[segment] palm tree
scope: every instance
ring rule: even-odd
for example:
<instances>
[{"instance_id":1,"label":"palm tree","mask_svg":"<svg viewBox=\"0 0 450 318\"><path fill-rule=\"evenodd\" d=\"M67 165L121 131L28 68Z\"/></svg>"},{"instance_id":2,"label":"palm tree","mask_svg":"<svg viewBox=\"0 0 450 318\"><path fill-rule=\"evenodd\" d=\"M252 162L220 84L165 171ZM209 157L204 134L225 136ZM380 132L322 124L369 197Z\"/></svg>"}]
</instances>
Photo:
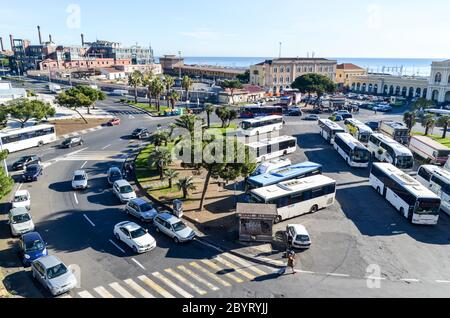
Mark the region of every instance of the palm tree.
<instances>
[{"instance_id":1,"label":"palm tree","mask_svg":"<svg viewBox=\"0 0 450 318\"><path fill-rule=\"evenodd\" d=\"M196 190L197 187L195 185L194 180L192 176L189 176L182 179L178 180L177 185L178 189L182 191L183 193L183 199L186 199L188 196L190 190Z\"/></svg>"},{"instance_id":2,"label":"palm tree","mask_svg":"<svg viewBox=\"0 0 450 318\"><path fill-rule=\"evenodd\" d=\"M445 116L441 116L437 121L437 125L440 125L438 126L443 127L443 132L442 139L445 139L447 134L448 128L450 124L450 116L448 115L443 115Z\"/></svg>"},{"instance_id":3,"label":"palm tree","mask_svg":"<svg viewBox=\"0 0 450 318\"><path fill-rule=\"evenodd\" d=\"M169 75L165 75L164 79L166 94L167 101L167 105L169 106L170 98L169 96L171 95L171 90L175 83L175 81L173 77ZM172 108L174 108L173 106Z\"/></svg>"},{"instance_id":4,"label":"palm tree","mask_svg":"<svg viewBox=\"0 0 450 318\"><path fill-rule=\"evenodd\" d=\"M173 185L173 180L177 178L179 175L180 174L176 171L171 169L168 169L164 174L167 179L168 179L169 183L169 188L172 189Z\"/></svg>"},{"instance_id":5,"label":"palm tree","mask_svg":"<svg viewBox=\"0 0 450 318\"><path fill-rule=\"evenodd\" d=\"M129 76L128 80L128 84L134 88L135 102L137 105L138 101L138 86L142 85L143 83L143 75L140 71L136 70Z\"/></svg>"},{"instance_id":6,"label":"palm tree","mask_svg":"<svg viewBox=\"0 0 450 318\"><path fill-rule=\"evenodd\" d=\"M409 130L410 133L412 129L415 126L416 122L416 116L414 112L405 112L403 118L404 123L405 123Z\"/></svg>"},{"instance_id":7,"label":"palm tree","mask_svg":"<svg viewBox=\"0 0 450 318\"><path fill-rule=\"evenodd\" d=\"M163 148L157 147L150 155L150 161L152 165L156 165L160 175L160 179L162 180L164 179L164 175L165 167L169 165L173 162L172 155L168 148Z\"/></svg>"},{"instance_id":8,"label":"palm tree","mask_svg":"<svg viewBox=\"0 0 450 318\"><path fill-rule=\"evenodd\" d=\"M182 89L184 89L186 92L186 101L189 101L189 91L193 83L191 79L187 76L184 76L181 83Z\"/></svg>"},{"instance_id":9,"label":"palm tree","mask_svg":"<svg viewBox=\"0 0 450 318\"><path fill-rule=\"evenodd\" d=\"M157 105L157 110L159 113L160 109L160 99L161 95L164 91L164 84L160 78L158 77L151 82L150 86L152 95L155 96Z\"/></svg>"},{"instance_id":10,"label":"palm tree","mask_svg":"<svg viewBox=\"0 0 450 318\"><path fill-rule=\"evenodd\" d=\"M153 142L156 147L162 146L163 142L167 147L167 144L169 136L168 132L161 130L157 131L153 134Z\"/></svg>"},{"instance_id":11,"label":"palm tree","mask_svg":"<svg viewBox=\"0 0 450 318\"><path fill-rule=\"evenodd\" d=\"M422 120L422 125L425 129L425 136L427 136L429 134L429 130L433 128L435 126L436 122L434 115L430 114L424 116Z\"/></svg>"},{"instance_id":12,"label":"palm tree","mask_svg":"<svg viewBox=\"0 0 450 318\"><path fill-rule=\"evenodd\" d=\"M205 107L205 111L207 115L207 125L209 129L210 127L210 115L215 111L215 107L211 104L207 103Z\"/></svg>"},{"instance_id":13,"label":"palm tree","mask_svg":"<svg viewBox=\"0 0 450 318\"><path fill-rule=\"evenodd\" d=\"M149 101L149 105L151 108L152 95L151 84L154 78L153 73L150 71L144 75L143 81L143 85L147 88L147 92Z\"/></svg>"},{"instance_id":14,"label":"palm tree","mask_svg":"<svg viewBox=\"0 0 450 318\"><path fill-rule=\"evenodd\" d=\"M172 91L168 97L168 102L170 102L171 107L172 111L175 107L177 102L180 98L180 94L176 91Z\"/></svg>"},{"instance_id":15,"label":"palm tree","mask_svg":"<svg viewBox=\"0 0 450 318\"><path fill-rule=\"evenodd\" d=\"M193 135L195 128L195 123L198 118L197 117L197 116L189 114L186 114L177 119L176 118L175 124L177 127L188 130L191 135Z\"/></svg>"},{"instance_id":16,"label":"palm tree","mask_svg":"<svg viewBox=\"0 0 450 318\"><path fill-rule=\"evenodd\" d=\"M168 135L170 140L171 139L173 138L173 134L175 129L177 126L173 123L172 123L168 125L169 130Z\"/></svg>"}]
</instances>

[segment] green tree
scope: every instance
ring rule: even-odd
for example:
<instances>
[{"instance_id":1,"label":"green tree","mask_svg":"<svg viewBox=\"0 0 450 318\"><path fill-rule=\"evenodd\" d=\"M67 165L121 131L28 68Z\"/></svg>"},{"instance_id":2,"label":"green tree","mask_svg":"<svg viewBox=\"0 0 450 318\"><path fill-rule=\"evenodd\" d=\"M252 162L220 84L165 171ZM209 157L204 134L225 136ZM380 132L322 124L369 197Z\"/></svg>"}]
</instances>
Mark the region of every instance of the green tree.
<instances>
[{"instance_id":1,"label":"green tree","mask_svg":"<svg viewBox=\"0 0 450 318\"><path fill-rule=\"evenodd\" d=\"M183 193L183 199L187 199L190 190L196 190L197 188L195 185L194 180L192 176L189 176L178 180L177 185L178 189L182 191Z\"/></svg>"},{"instance_id":2,"label":"green tree","mask_svg":"<svg viewBox=\"0 0 450 318\"><path fill-rule=\"evenodd\" d=\"M160 175L160 179L163 180L164 176L165 168L173 162L172 155L172 154L168 148L164 147L158 147L150 154L149 158L152 165L152 166L156 166Z\"/></svg>"},{"instance_id":3,"label":"green tree","mask_svg":"<svg viewBox=\"0 0 450 318\"><path fill-rule=\"evenodd\" d=\"M228 108L229 107L217 107L215 111L216 115L218 116L222 123L222 128L226 128L230 126L231 122L237 118L238 118L238 114L237 110Z\"/></svg>"},{"instance_id":4,"label":"green tree","mask_svg":"<svg viewBox=\"0 0 450 318\"><path fill-rule=\"evenodd\" d=\"M1 199L11 192L12 188L13 188L14 182L12 178L8 176L7 175L2 165L0 168L0 199ZM1 153L0 151L0 161L2 162L6 159L8 155L6 151L2 151Z\"/></svg>"},{"instance_id":5,"label":"green tree","mask_svg":"<svg viewBox=\"0 0 450 318\"><path fill-rule=\"evenodd\" d=\"M191 134L189 135L193 136L196 126L196 122L201 121L202 119L194 115L190 114L186 114L184 115L183 115L177 119L176 118L175 125L179 128L181 128L186 130Z\"/></svg>"},{"instance_id":6,"label":"green tree","mask_svg":"<svg viewBox=\"0 0 450 318\"><path fill-rule=\"evenodd\" d=\"M47 117L55 115L55 109L48 103L39 100L19 99L11 101L7 104L5 111L11 116L11 120L21 123L22 129L29 120L34 119L38 122Z\"/></svg>"},{"instance_id":7,"label":"green tree","mask_svg":"<svg viewBox=\"0 0 450 318\"><path fill-rule=\"evenodd\" d=\"M4 105L0 104L0 128L4 128L6 126L8 118L8 114L7 107Z\"/></svg>"},{"instance_id":8,"label":"green tree","mask_svg":"<svg viewBox=\"0 0 450 318\"><path fill-rule=\"evenodd\" d=\"M164 174L166 179L169 181L169 188L172 189L173 185L173 180L177 178L179 175L180 174L176 171L172 169L167 169Z\"/></svg>"},{"instance_id":9,"label":"green tree","mask_svg":"<svg viewBox=\"0 0 450 318\"><path fill-rule=\"evenodd\" d=\"M157 111L159 112L160 110L160 101L161 95L164 91L164 85L163 81L159 78L157 77L151 82L150 87L152 96L155 96L156 100Z\"/></svg>"},{"instance_id":10,"label":"green tree","mask_svg":"<svg viewBox=\"0 0 450 318\"><path fill-rule=\"evenodd\" d=\"M186 101L189 101L189 93L191 86L192 88L193 83L192 79L190 77L186 76L185 75L182 79L182 84L181 82L182 89L186 91Z\"/></svg>"},{"instance_id":11,"label":"green tree","mask_svg":"<svg viewBox=\"0 0 450 318\"><path fill-rule=\"evenodd\" d=\"M84 116L80 113L80 108L87 108L89 113L89 108L94 102L90 97L85 95L78 87L74 87L69 89L64 92L59 94L56 98L57 103L61 106L68 108L74 111L83 119L86 124L88 123Z\"/></svg>"},{"instance_id":12,"label":"green tree","mask_svg":"<svg viewBox=\"0 0 450 318\"><path fill-rule=\"evenodd\" d=\"M168 99L168 100L170 104L172 111L176 106L177 101L180 99L180 95L177 91L173 91L169 94Z\"/></svg>"},{"instance_id":13,"label":"green tree","mask_svg":"<svg viewBox=\"0 0 450 318\"><path fill-rule=\"evenodd\" d=\"M149 105L151 108L152 98L152 93L151 86L153 79L154 81L154 76L152 72L150 71L146 73L143 78L143 83L141 84L147 88L148 99L149 101Z\"/></svg>"},{"instance_id":14,"label":"green tree","mask_svg":"<svg viewBox=\"0 0 450 318\"><path fill-rule=\"evenodd\" d=\"M415 102L414 102L413 106L413 110L418 110L422 109L424 110L429 108L433 106L434 104L434 102L426 99L427 98L420 98Z\"/></svg>"},{"instance_id":15,"label":"green tree","mask_svg":"<svg viewBox=\"0 0 450 318\"><path fill-rule=\"evenodd\" d=\"M97 102L98 101L102 101L106 99L106 94L100 90L98 89L93 88L89 86L84 85L80 85L76 87L81 93L88 97L91 101L91 105L87 106L89 115L91 106L94 110Z\"/></svg>"},{"instance_id":16,"label":"green tree","mask_svg":"<svg viewBox=\"0 0 450 318\"><path fill-rule=\"evenodd\" d=\"M173 137L174 130L175 130L177 126L173 123L170 123L168 126L169 130L168 133L169 139L172 139Z\"/></svg>"},{"instance_id":17,"label":"green tree","mask_svg":"<svg viewBox=\"0 0 450 318\"><path fill-rule=\"evenodd\" d=\"M132 74L129 75L128 81L128 85L132 86L134 88L134 92L135 102L137 105L138 101L138 87L142 85L143 83L144 78L143 74L139 70L135 70Z\"/></svg>"},{"instance_id":18,"label":"green tree","mask_svg":"<svg viewBox=\"0 0 450 318\"><path fill-rule=\"evenodd\" d=\"M234 97L235 90L244 88L241 82L237 80L224 80L226 81L222 82L221 87L226 90L228 89L230 91L232 103L233 105L235 104Z\"/></svg>"},{"instance_id":19,"label":"green tree","mask_svg":"<svg viewBox=\"0 0 450 318\"><path fill-rule=\"evenodd\" d=\"M169 134L167 131L161 130L159 130L154 133L153 132L152 138L153 142L156 147L162 146L164 143L167 147L167 145L169 138Z\"/></svg>"},{"instance_id":20,"label":"green tree","mask_svg":"<svg viewBox=\"0 0 450 318\"><path fill-rule=\"evenodd\" d=\"M215 111L215 107L211 104L209 103L205 105L205 111L207 115L207 127L210 128L211 124L210 118L211 114Z\"/></svg>"},{"instance_id":21,"label":"green tree","mask_svg":"<svg viewBox=\"0 0 450 318\"><path fill-rule=\"evenodd\" d=\"M437 125L441 127L443 127L443 132L442 139L445 139L447 134L448 129L450 124L450 117L449 115L446 115L439 117L437 121Z\"/></svg>"},{"instance_id":22,"label":"green tree","mask_svg":"<svg viewBox=\"0 0 450 318\"><path fill-rule=\"evenodd\" d=\"M313 73L309 73L301 76L295 79L291 86L292 88L297 89L302 93L306 94L310 97L313 93L317 94L317 101L325 93L334 93L337 88L335 83L331 79L326 76L318 74Z\"/></svg>"},{"instance_id":23,"label":"green tree","mask_svg":"<svg viewBox=\"0 0 450 318\"><path fill-rule=\"evenodd\" d=\"M167 102L167 106L170 106L171 99L170 98L172 92L172 88L175 84L175 81L173 77L169 75L165 75L164 78L165 89ZM174 108L173 106L172 109Z\"/></svg>"},{"instance_id":24,"label":"green tree","mask_svg":"<svg viewBox=\"0 0 450 318\"><path fill-rule=\"evenodd\" d=\"M429 133L429 130L433 128L435 126L436 122L435 118L433 114L427 114L429 115L425 115L422 119L421 125L425 128L425 135L426 137Z\"/></svg>"},{"instance_id":25,"label":"green tree","mask_svg":"<svg viewBox=\"0 0 450 318\"><path fill-rule=\"evenodd\" d=\"M246 70L244 74L241 74L237 75L237 79L242 83L249 83L250 81L250 70Z\"/></svg>"},{"instance_id":26,"label":"green tree","mask_svg":"<svg viewBox=\"0 0 450 318\"><path fill-rule=\"evenodd\" d=\"M415 126L416 122L416 116L414 112L405 112L403 116L403 120L405 124L408 128L411 133L412 128Z\"/></svg>"}]
</instances>

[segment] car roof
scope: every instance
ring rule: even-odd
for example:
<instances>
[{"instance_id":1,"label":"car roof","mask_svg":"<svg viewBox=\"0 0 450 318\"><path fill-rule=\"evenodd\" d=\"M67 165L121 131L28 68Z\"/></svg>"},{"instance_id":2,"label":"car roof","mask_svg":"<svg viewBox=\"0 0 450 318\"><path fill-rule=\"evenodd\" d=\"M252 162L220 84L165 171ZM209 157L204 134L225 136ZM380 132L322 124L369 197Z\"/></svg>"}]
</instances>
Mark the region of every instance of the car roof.
<instances>
[{"instance_id":1,"label":"car roof","mask_svg":"<svg viewBox=\"0 0 450 318\"><path fill-rule=\"evenodd\" d=\"M108 170L110 171L108 172L117 171L121 172L121 169L117 167L112 167Z\"/></svg>"},{"instance_id":2,"label":"car roof","mask_svg":"<svg viewBox=\"0 0 450 318\"><path fill-rule=\"evenodd\" d=\"M133 222L123 222L118 224L120 225L120 226L128 230L129 231L133 231L141 228L142 227L137 224Z\"/></svg>"},{"instance_id":3,"label":"car roof","mask_svg":"<svg viewBox=\"0 0 450 318\"><path fill-rule=\"evenodd\" d=\"M17 207L19 208L15 208L11 210L10 209L10 213L13 217L14 216L20 215L27 214L29 213L27 209L23 207Z\"/></svg>"},{"instance_id":4,"label":"car roof","mask_svg":"<svg viewBox=\"0 0 450 318\"><path fill-rule=\"evenodd\" d=\"M148 203L148 202L141 198L138 198L130 200L132 201L132 202L137 204L138 205L142 205Z\"/></svg>"},{"instance_id":5,"label":"car roof","mask_svg":"<svg viewBox=\"0 0 450 318\"><path fill-rule=\"evenodd\" d=\"M29 191L27 190L20 190L15 192L15 196L25 196L23 195L27 196L29 195Z\"/></svg>"},{"instance_id":6,"label":"car roof","mask_svg":"<svg viewBox=\"0 0 450 318\"><path fill-rule=\"evenodd\" d=\"M126 186L130 185L128 181L124 180L119 180L114 183L117 184L119 187Z\"/></svg>"},{"instance_id":7,"label":"car roof","mask_svg":"<svg viewBox=\"0 0 450 318\"><path fill-rule=\"evenodd\" d=\"M25 242L38 240L43 241L43 240L41 236L38 232L30 232L23 235L22 236L22 240Z\"/></svg>"},{"instance_id":8,"label":"car roof","mask_svg":"<svg viewBox=\"0 0 450 318\"><path fill-rule=\"evenodd\" d=\"M158 215L158 217L172 224L176 222L180 221L178 218L173 215L172 215L168 213L162 213Z\"/></svg>"},{"instance_id":9,"label":"car roof","mask_svg":"<svg viewBox=\"0 0 450 318\"><path fill-rule=\"evenodd\" d=\"M41 167L37 164L30 164L32 165L27 165L27 169L30 168L34 167L38 168Z\"/></svg>"},{"instance_id":10,"label":"car roof","mask_svg":"<svg viewBox=\"0 0 450 318\"><path fill-rule=\"evenodd\" d=\"M83 170L76 170L75 172L74 170L74 175L81 175L87 173Z\"/></svg>"},{"instance_id":11,"label":"car roof","mask_svg":"<svg viewBox=\"0 0 450 318\"><path fill-rule=\"evenodd\" d=\"M46 256L39 258L39 262L47 269L53 267L62 263L63 262L56 257L57 256L50 255L48 256Z\"/></svg>"},{"instance_id":12,"label":"car roof","mask_svg":"<svg viewBox=\"0 0 450 318\"><path fill-rule=\"evenodd\" d=\"M308 231L306 229L303 225L297 224L289 224L288 227L290 227L294 229L297 235L309 235Z\"/></svg>"}]
</instances>

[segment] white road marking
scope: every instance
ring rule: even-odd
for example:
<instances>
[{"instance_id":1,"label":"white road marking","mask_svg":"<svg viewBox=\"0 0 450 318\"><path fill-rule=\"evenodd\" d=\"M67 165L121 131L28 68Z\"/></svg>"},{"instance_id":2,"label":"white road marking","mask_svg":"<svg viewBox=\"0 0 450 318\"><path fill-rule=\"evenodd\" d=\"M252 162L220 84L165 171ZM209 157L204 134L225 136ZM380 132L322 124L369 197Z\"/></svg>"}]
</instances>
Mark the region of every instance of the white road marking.
<instances>
[{"instance_id":1,"label":"white road marking","mask_svg":"<svg viewBox=\"0 0 450 318\"><path fill-rule=\"evenodd\" d=\"M193 290L198 293L198 294L203 295L207 294L207 292L203 290L196 285L192 283L182 276L173 270L171 269L165 269L165 273L166 272L181 282L188 286Z\"/></svg>"},{"instance_id":2,"label":"white road marking","mask_svg":"<svg viewBox=\"0 0 450 318\"><path fill-rule=\"evenodd\" d=\"M157 284L147 277L147 276L144 275L137 278L154 290L165 298L175 298L173 295L168 292L163 288Z\"/></svg>"},{"instance_id":3,"label":"white road marking","mask_svg":"<svg viewBox=\"0 0 450 318\"><path fill-rule=\"evenodd\" d=\"M78 295L83 298L94 298L94 296L87 291L81 291L83 292L79 292Z\"/></svg>"},{"instance_id":4,"label":"white road marking","mask_svg":"<svg viewBox=\"0 0 450 318\"><path fill-rule=\"evenodd\" d=\"M325 274L328 276L341 277L349 277L351 276L346 274L330 273Z\"/></svg>"},{"instance_id":5,"label":"white road marking","mask_svg":"<svg viewBox=\"0 0 450 318\"><path fill-rule=\"evenodd\" d=\"M204 268L195 262L191 262L190 264L191 266L207 275L211 278L215 280L221 284L226 287L231 287L231 284L222 279L216 274L215 274Z\"/></svg>"},{"instance_id":6,"label":"white road marking","mask_svg":"<svg viewBox=\"0 0 450 318\"><path fill-rule=\"evenodd\" d=\"M141 268L141 269L146 270L146 268L140 263L135 259L133 257L131 260Z\"/></svg>"},{"instance_id":7,"label":"white road marking","mask_svg":"<svg viewBox=\"0 0 450 318\"><path fill-rule=\"evenodd\" d=\"M267 273L263 271L255 265L253 265L244 260L243 259L229 253L224 253L223 256L227 257L232 260L241 265L250 269L256 273L263 276L266 275L267 275Z\"/></svg>"},{"instance_id":8,"label":"white road marking","mask_svg":"<svg viewBox=\"0 0 450 318\"><path fill-rule=\"evenodd\" d=\"M401 281L408 282L420 282L420 280L416 279L401 279Z\"/></svg>"},{"instance_id":9,"label":"white road marking","mask_svg":"<svg viewBox=\"0 0 450 318\"><path fill-rule=\"evenodd\" d=\"M72 296L68 294L66 295L60 296L57 298L72 298Z\"/></svg>"},{"instance_id":10,"label":"white road marking","mask_svg":"<svg viewBox=\"0 0 450 318\"><path fill-rule=\"evenodd\" d=\"M213 259L223 264L228 268L230 268L234 270L236 272L240 274L250 280L254 280L256 277L253 275L243 270L237 266L220 257L221 256L217 256Z\"/></svg>"},{"instance_id":11,"label":"white road marking","mask_svg":"<svg viewBox=\"0 0 450 318\"><path fill-rule=\"evenodd\" d=\"M81 167L80 169L82 169L87 165L88 161L84 162L84 163Z\"/></svg>"},{"instance_id":12,"label":"white road marking","mask_svg":"<svg viewBox=\"0 0 450 318\"><path fill-rule=\"evenodd\" d=\"M89 222L92 227L96 227L96 225L90 220L86 214L83 214L84 218Z\"/></svg>"},{"instance_id":13,"label":"white road marking","mask_svg":"<svg viewBox=\"0 0 450 318\"><path fill-rule=\"evenodd\" d=\"M131 294L122 287L122 286L115 282L116 283L112 283L108 285L112 288L124 298L137 298Z\"/></svg>"},{"instance_id":14,"label":"white road marking","mask_svg":"<svg viewBox=\"0 0 450 318\"><path fill-rule=\"evenodd\" d=\"M23 185L23 183L20 183L18 189L17 187L17 191L20 191Z\"/></svg>"},{"instance_id":15,"label":"white road marking","mask_svg":"<svg viewBox=\"0 0 450 318\"><path fill-rule=\"evenodd\" d=\"M450 284L450 281L446 280L436 280L436 283Z\"/></svg>"},{"instance_id":16,"label":"white road marking","mask_svg":"<svg viewBox=\"0 0 450 318\"><path fill-rule=\"evenodd\" d=\"M110 144L102 148L102 150L105 150L113 145Z\"/></svg>"},{"instance_id":17,"label":"white road marking","mask_svg":"<svg viewBox=\"0 0 450 318\"><path fill-rule=\"evenodd\" d=\"M155 297L144 289L131 279L126 279L128 280L123 281L135 291L145 298L155 298Z\"/></svg>"},{"instance_id":18,"label":"white road marking","mask_svg":"<svg viewBox=\"0 0 450 318\"><path fill-rule=\"evenodd\" d=\"M309 274L315 274L315 272L309 271L297 270L298 273Z\"/></svg>"},{"instance_id":19,"label":"white road marking","mask_svg":"<svg viewBox=\"0 0 450 318\"><path fill-rule=\"evenodd\" d=\"M222 253L223 252L225 251L217 247L202 240L196 239L195 241L201 244L209 247L218 251Z\"/></svg>"},{"instance_id":20,"label":"white road marking","mask_svg":"<svg viewBox=\"0 0 450 318\"><path fill-rule=\"evenodd\" d=\"M125 254L126 252L119 246L113 241L111 239L108 241L112 244L123 253Z\"/></svg>"},{"instance_id":21,"label":"white road marking","mask_svg":"<svg viewBox=\"0 0 450 318\"><path fill-rule=\"evenodd\" d=\"M220 267L216 264L209 260L202 260L202 262L218 272L224 272L224 276L225 276L231 279L237 283L243 283L243 280L238 277L237 277L231 273L224 271L224 269Z\"/></svg>"},{"instance_id":22,"label":"white road marking","mask_svg":"<svg viewBox=\"0 0 450 318\"><path fill-rule=\"evenodd\" d=\"M98 293L102 298L113 298L115 297L104 288L105 287L100 286L95 288L94 287L94 291Z\"/></svg>"},{"instance_id":23,"label":"white road marking","mask_svg":"<svg viewBox=\"0 0 450 318\"><path fill-rule=\"evenodd\" d=\"M186 298L193 298L194 296L189 293L174 283L169 279L164 276L158 272L154 272L156 273L152 273L152 275L160 280L165 284L182 296Z\"/></svg>"},{"instance_id":24,"label":"white road marking","mask_svg":"<svg viewBox=\"0 0 450 318\"><path fill-rule=\"evenodd\" d=\"M195 273L184 266L178 266L178 269L182 271L199 282L205 285L212 290L215 291L219 290L219 288L214 285L210 283L206 280L196 274Z\"/></svg>"},{"instance_id":25,"label":"white road marking","mask_svg":"<svg viewBox=\"0 0 450 318\"><path fill-rule=\"evenodd\" d=\"M386 280L386 278L378 277L374 277L368 276L370 277L366 277L365 279L376 280Z\"/></svg>"},{"instance_id":26,"label":"white road marking","mask_svg":"<svg viewBox=\"0 0 450 318\"><path fill-rule=\"evenodd\" d=\"M72 193L74 194L74 199L76 204L78 205L79 203L79 201L78 201L76 193Z\"/></svg>"}]
</instances>

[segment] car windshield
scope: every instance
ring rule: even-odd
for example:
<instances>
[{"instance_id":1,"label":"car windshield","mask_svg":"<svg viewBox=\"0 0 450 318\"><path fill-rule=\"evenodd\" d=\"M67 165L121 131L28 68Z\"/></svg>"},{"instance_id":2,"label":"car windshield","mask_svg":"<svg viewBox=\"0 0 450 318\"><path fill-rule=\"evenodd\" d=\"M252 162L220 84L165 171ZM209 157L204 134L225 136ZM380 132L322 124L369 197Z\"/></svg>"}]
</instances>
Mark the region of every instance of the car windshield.
<instances>
[{"instance_id":1,"label":"car windshield","mask_svg":"<svg viewBox=\"0 0 450 318\"><path fill-rule=\"evenodd\" d=\"M140 205L140 210L143 212L147 212L152 210L153 208L153 206L152 205L148 203L143 203L145 204Z\"/></svg>"},{"instance_id":2,"label":"car windshield","mask_svg":"<svg viewBox=\"0 0 450 318\"><path fill-rule=\"evenodd\" d=\"M296 240L296 241L300 241L304 242L309 241L309 237L305 235L297 235Z\"/></svg>"},{"instance_id":3,"label":"car windshield","mask_svg":"<svg viewBox=\"0 0 450 318\"><path fill-rule=\"evenodd\" d=\"M25 245L25 252L34 252L39 251L43 249L44 249L44 245L42 241L40 240L35 240L33 241L27 242Z\"/></svg>"},{"instance_id":4,"label":"car windshield","mask_svg":"<svg viewBox=\"0 0 450 318\"><path fill-rule=\"evenodd\" d=\"M127 193L131 193L133 192L133 188L129 185L124 186L120 187L120 193L127 194Z\"/></svg>"},{"instance_id":5,"label":"car windshield","mask_svg":"<svg viewBox=\"0 0 450 318\"><path fill-rule=\"evenodd\" d=\"M86 179L85 175L79 174L74 176L74 181L82 181Z\"/></svg>"},{"instance_id":6,"label":"car windshield","mask_svg":"<svg viewBox=\"0 0 450 318\"><path fill-rule=\"evenodd\" d=\"M48 279L51 279L56 278L63 275L67 273L68 270L64 264L61 263L49 269L48 268L47 273Z\"/></svg>"},{"instance_id":7,"label":"car windshield","mask_svg":"<svg viewBox=\"0 0 450 318\"><path fill-rule=\"evenodd\" d=\"M135 132L133 133L137 134L142 132L144 130L140 129L137 129L133 131Z\"/></svg>"},{"instance_id":8,"label":"car windshield","mask_svg":"<svg viewBox=\"0 0 450 318\"><path fill-rule=\"evenodd\" d=\"M139 238L147 234L147 232L142 228L140 228L130 233L132 238L135 239L135 238Z\"/></svg>"},{"instance_id":9,"label":"car windshield","mask_svg":"<svg viewBox=\"0 0 450 318\"><path fill-rule=\"evenodd\" d=\"M12 223L15 224L19 224L27 222L31 220L31 219L30 215L26 213L27 214L23 214L14 216L13 217Z\"/></svg>"},{"instance_id":10,"label":"car windshield","mask_svg":"<svg viewBox=\"0 0 450 318\"><path fill-rule=\"evenodd\" d=\"M67 139L63 141L63 144L70 144L72 141L72 139Z\"/></svg>"},{"instance_id":11,"label":"car windshield","mask_svg":"<svg viewBox=\"0 0 450 318\"><path fill-rule=\"evenodd\" d=\"M15 196L14 201L15 202L24 202L28 200L28 197L26 195L23 195L19 196Z\"/></svg>"},{"instance_id":12,"label":"car windshield","mask_svg":"<svg viewBox=\"0 0 450 318\"><path fill-rule=\"evenodd\" d=\"M178 222L174 224L173 225L174 232L175 230L176 232L184 230L186 227L186 225L182 222L180 221Z\"/></svg>"},{"instance_id":13,"label":"car windshield","mask_svg":"<svg viewBox=\"0 0 450 318\"><path fill-rule=\"evenodd\" d=\"M29 157L24 157L20 158L17 162L18 163L23 163L27 161Z\"/></svg>"},{"instance_id":14,"label":"car windshield","mask_svg":"<svg viewBox=\"0 0 450 318\"><path fill-rule=\"evenodd\" d=\"M28 172L36 172L38 168L35 166L28 166L26 170Z\"/></svg>"},{"instance_id":15,"label":"car windshield","mask_svg":"<svg viewBox=\"0 0 450 318\"><path fill-rule=\"evenodd\" d=\"M113 178L122 178L121 172L118 170L112 170L110 173L110 177Z\"/></svg>"}]
</instances>

